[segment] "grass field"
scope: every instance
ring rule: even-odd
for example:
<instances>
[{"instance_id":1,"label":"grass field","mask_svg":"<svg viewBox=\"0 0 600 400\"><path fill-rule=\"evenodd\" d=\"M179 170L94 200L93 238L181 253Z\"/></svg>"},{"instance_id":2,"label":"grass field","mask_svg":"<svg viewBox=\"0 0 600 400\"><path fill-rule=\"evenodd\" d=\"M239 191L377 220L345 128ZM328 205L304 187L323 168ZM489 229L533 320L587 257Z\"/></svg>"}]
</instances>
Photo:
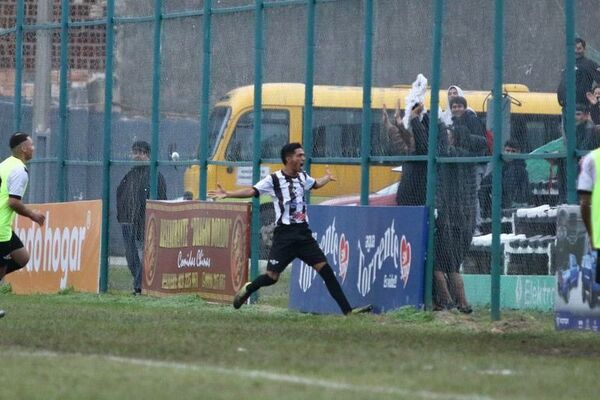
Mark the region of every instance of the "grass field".
<instances>
[{"instance_id":1,"label":"grass field","mask_svg":"<svg viewBox=\"0 0 600 400\"><path fill-rule=\"evenodd\" d=\"M0 399L135 399L139 398L208 399L562 399L596 398L595 375L600 365L600 336L592 333L554 331L551 314L504 312L502 322L490 322L488 310L478 310L471 316L448 312L434 314L406 309L384 315L365 315L350 317L309 315L286 310L285 286L276 286L263 296L258 304L236 311L232 307L208 304L194 296L164 298L134 297L128 294L126 282L120 286L112 280L110 294L96 295L69 292L55 295L18 296L0 291L0 307L8 312L0 322ZM128 279L127 274L118 269L111 279Z\"/></svg>"}]
</instances>

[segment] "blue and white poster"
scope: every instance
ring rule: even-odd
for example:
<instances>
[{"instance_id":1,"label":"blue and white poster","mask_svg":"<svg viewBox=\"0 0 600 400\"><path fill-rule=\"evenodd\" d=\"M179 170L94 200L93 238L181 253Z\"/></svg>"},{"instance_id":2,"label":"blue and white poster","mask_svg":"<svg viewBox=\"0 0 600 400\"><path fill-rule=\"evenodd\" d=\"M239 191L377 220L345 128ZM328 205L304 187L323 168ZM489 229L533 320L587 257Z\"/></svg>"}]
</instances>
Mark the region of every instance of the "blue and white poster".
<instances>
[{"instance_id":1,"label":"blue and white poster","mask_svg":"<svg viewBox=\"0 0 600 400\"><path fill-rule=\"evenodd\" d=\"M589 239L582 220L579 206L562 206L557 212L556 249L553 262L556 273L555 318L556 329L575 329L600 331L600 284L595 281L597 265L597 251L590 248Z\"/></svg>"},{"instance_id":2,"label":"blue and white poster","mask_svg":"<svg viewBox=\"0 0 600 400\"><path fill-rule=\"evenodd\" d=\"M324 252L352 307L373 304L374 312L381 313L407 305L422 308L424 300L424 274L427 245L427 232L428 220L427 207L388 207L308 206L311 231ZM331 297L320 275L313 269L299 260L295 260L293 265L290 286L289 308L304 312L319 313L341 313L339 307Z\"/></svg>"}]
</instances>

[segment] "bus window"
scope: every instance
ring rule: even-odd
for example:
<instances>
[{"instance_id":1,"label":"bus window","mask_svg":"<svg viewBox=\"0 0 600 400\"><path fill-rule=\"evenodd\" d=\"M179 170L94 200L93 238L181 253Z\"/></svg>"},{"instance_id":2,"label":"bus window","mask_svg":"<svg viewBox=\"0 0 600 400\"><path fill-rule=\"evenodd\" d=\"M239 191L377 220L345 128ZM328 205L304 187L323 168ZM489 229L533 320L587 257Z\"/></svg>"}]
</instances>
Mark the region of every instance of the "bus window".
<instances>
[{"instance_id":1,"label":"bus window","mask_svg":"<svg viewBox=\"0 0 600 400\"><path fill-rule=\"evenodd\" d=\"M362 126L362 110L358 109L315 109L313 113L313 157L360 157ZM380 156L385 155L391 155L387 132L382 132L380 126L381 110L373 110L371 122L371 139L372 155Z\"/></svg>"},{"instance_id":2,"label":"bus window","mask_svg":"<svg viewBox=\"0 0 600 400\"><path fill-rule=\"evenodd\" d=\"M288 111L272 110L262 110L261 133L261 158L279 158L281 148L288 142L289 134L290 119ZM254 111L249 111L242 115L238 121L226 151L225 158L228 161L252 161L253 150Z\"/></svg>"},{"instance_id":3,"label":"bus window","mask_svg":"<svg viewBox=\"0 0 600 400\"><path fill-rule=\"evenodd\" d=\"M352 157L358 154L358 150L360 146L360 110L336 109L315 109L313 113L313 157Z\"/></svg>"},{"instance_id":4,"label":"bus window","mask_svg":"<svg viewBox=\"0 0 600 400\"><path fill-rule=\"evenodd\" d=\"M209 157L213 155L218 143L221 139L226 126L229 120L231 113L231 108L227 107L215 107L211 113L209 117L209 130L208 151Z\"/></svg>"},{"instance_id":5,"label":"bus window","mask_svg":"<svg viewBox=\"0 0 600 400\"><path fill-rule=\"evenodd\" d=\"M522 151L529 152L534 150L557 138L561 137L560 115L541 115L525 114L517 115L513 114L511 122L511 135L513 138L520 139L524 144Z\"/></svg>"}]
</instances>

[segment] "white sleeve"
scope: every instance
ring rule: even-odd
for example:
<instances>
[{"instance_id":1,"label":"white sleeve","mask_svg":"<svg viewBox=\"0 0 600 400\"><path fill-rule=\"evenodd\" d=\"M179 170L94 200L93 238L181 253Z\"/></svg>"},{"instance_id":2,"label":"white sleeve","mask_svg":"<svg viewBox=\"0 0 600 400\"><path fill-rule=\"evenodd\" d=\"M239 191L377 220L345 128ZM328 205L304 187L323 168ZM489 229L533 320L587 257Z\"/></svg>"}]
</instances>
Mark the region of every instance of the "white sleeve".
<instances>
[{"instance_id":1,"label":"white sleeve","mask_svg":"<svg viewBox=\"0 0 600 400\"><path fill-rule=\"evenodd\" d=\"M25 192L28 182L28 174L25 167L18 167L13 169L10 173L8 177L7 187L9 196L17 196L20 198L22 198Z\"/></svg>"},{"instance_id":2,"label":"white sleeve","mask_svg":"<svg viewBox=\"0 0 600 400\"><path fill-rule=\"evenodd\" d=\"M577 187L577 191L590 192L590 194L593 190L595 179L595 165L593 157L588 153L581 161L581 169L578 180Z\"/></svg>"},{"instance_id":3,"label":"white sleeve","mask_svg":"<svg viewBox=\"0 0 600 400\"><path fill-rule=\"evenodd\" d=\"M307 174L305 174L306 179L304 183L304 190L306 191L311 190L316 182L316 181L314 178Z\"/></svg>"},{"instance_id":4,"label":"white sleeve","mask_svg":"<svg viewBox=\"0 0 600 400\"><path fill-rule=\"evenodd\" d=\"M271 175L268 175L253 186L253 187L260 195L267 194L271 195L274 194L273 185L273 180Z\"/></svg>"}]
</instances>

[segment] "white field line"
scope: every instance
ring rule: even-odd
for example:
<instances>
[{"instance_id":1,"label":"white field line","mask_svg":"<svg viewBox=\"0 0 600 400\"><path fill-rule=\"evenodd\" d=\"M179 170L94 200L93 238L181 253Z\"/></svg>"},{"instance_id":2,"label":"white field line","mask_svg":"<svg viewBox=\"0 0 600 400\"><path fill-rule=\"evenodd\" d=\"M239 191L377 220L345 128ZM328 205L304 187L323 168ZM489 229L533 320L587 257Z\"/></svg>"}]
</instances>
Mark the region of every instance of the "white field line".
<instances>
[{"instance_id":1,"label":"white field line","mask_svg":"<svg viewBox=\"0 0 600 400\"><path fill-rule=\"evenodd\" d=\"M235 368L229 368L196 364L163 361L95 354L67 353L62 353L47 351L14 351L8 350L8 352L18 356L41 357L69 357L73 356L91 358L132 365L164 369L214 373L224 375L230 375L255 380L266 380L281 383L289 383L311 387L318 387L332 390L358 392L372 394L380 394L397 395L420 398L428 400L494 400L490 396L453 394L436 392L424 390L413 390L390 386L358 385L331 380L317 379L296 375L284 374L260 370L254 370Z\"/></svg>"}]
</instances>

